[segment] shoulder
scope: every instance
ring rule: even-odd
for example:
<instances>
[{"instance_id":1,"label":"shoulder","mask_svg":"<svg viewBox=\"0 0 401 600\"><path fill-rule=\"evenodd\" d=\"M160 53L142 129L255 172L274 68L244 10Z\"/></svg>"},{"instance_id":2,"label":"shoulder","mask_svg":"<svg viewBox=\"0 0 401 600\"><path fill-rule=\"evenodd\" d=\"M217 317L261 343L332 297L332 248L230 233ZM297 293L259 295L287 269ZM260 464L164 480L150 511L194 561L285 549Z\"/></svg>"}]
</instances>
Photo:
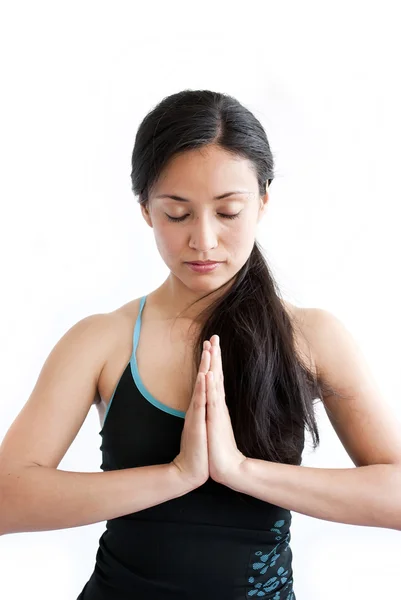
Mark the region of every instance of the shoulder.
<instances>
[{"instance_id":1,"label":"shoulder","mask_svg":"<svg viewBox=\"0 0 401 600\"><path fill-rule=\"evenodd\" d=\"M287 301L282 300L284 307L291 322L294 333L294 340L295 348L302 362L315 374L317 373L317 363L315 353L313 349L311 331L315 327L314 322L314 309L312 308L299 307Z\"/></svg>"},{"instance_id":2,"label":"shoulder","mask_svg":"<svg viewBox=\"0 0 401 600\"><path fill-rule=\"evenodd\" d=\"M102 314L98 322L99 324L99 328L106 337L109 350L105 357L105 362L109 357L110 352L113 352L114 344L122 341L127 336L131 337L135 321L139 312L140 303L141 297L132 300L116 308L109 312Z\"/></svg>"},{"instance_id":3,"label":"shoulder","mask_svg":"<svg viewBox=\"0 0 401 600\"><path fill-rule=\"evenodd\" d=\"M302 334L310 349L317 374L331 385L342 387L345 379L345 372L356 371L356 367L362 370L363 359L360 348L351 332L337 316L328 310L321 308L314 307L302 309Z\"/></svg>"},{"instance_id":4,"label":"shoulder","mask_svg":"<svg viewBox=\"0 0 401 600\"><path fill-rule=\"evenodd\" d=\"M304 328L313 352L319 376L329 387L322 395L323 405L337 434L348 454L356 466L379 464L401 464L401 445L399 433L400 424L390 406L386 401L363 350L353 333L337 316L325 309L315 308L308 310Z\"/></svg>"},{"instance_id":5,"label":"shoulder","mask_svg":"<svg viewBox=\"0 0 401 600\"><path fill-rule=\"evenodd\" d=\"M96 362L97 384L98 384L106 365L120 350L125 345L129 346L131 339L134 323L139 310L140 298L137 298L109 312L91 314L81 319L72 326L68 332L68 336L72 344L78 343L85 348L85 354L92 357ZM95 405L101 401L98 388L94 402Z\"/></svg>"},{"instance_id":6,"label":"shoulder","mask_svg":"<svg viewBox=\"0 0 401 600\"><path fill-rule=\"evenodd\" d=\"M138 297L118 307L109 313L110 321L112 322L115 329L118 330L122 327L124 328L133 326L139 313L141 297Z\"/></svg>"},{"instance_id":7,"label":"shoulder","mask_svg":"<svg viewBox=\"0 0 401 600\"><path fill-rule=\"evenodd\" d=\"M362 369L363 360L360 349L352 333L336 315L328 310L317 307L298 307L287 302L286 305L294 327L296 345L304 358L307 357L315 375L324 380L338 389L343 387L345 372L356 371L356 366Z\"/></svg>"}]
</instances>

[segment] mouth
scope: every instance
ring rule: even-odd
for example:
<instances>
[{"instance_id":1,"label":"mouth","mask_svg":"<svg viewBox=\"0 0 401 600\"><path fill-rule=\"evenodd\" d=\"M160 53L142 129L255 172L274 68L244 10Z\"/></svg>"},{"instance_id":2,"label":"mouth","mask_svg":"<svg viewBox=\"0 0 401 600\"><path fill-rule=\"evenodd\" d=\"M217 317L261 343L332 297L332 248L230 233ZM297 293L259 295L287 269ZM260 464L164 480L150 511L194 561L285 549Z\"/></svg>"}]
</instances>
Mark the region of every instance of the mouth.
<instances>
[{"instance_id":1,"label":"mouth","mask_svg":"<svg viewBox=\"0 0 401 600\"><path fill-rule=\"evenodd\" d=\"M196 261L194 262L189 262L185 263L188 267L190 269L195 272L202 274L203 273L209 273L218 269L218 265L222 263L215 261Z\"/></svg>"},{"instance_id":2,"label":"mouth","mask_svg":"<svg viewBox=\"0 0 401 600\"><path fill-rule=\"evenodd\" d=\"M189 262L186 264L201 265L210 265L217 264L221 261L192 261L194 262Z\"/></svg>"}]
</instances>

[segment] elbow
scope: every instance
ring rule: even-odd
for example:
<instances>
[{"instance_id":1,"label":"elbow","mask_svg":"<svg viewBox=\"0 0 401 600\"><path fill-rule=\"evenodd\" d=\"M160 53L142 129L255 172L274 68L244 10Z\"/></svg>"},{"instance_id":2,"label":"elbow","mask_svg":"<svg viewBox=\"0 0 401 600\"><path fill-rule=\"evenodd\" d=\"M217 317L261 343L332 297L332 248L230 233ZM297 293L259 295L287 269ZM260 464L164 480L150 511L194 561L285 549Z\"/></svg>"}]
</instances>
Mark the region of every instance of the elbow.
<instances>
[{"instance_id":1,"label":"elbow","mask_svg":"<svg viewBox=\"0 0 401 600\"><path fill-rule=\"evenodd\" d=\"M0 478L0 536L5 535L7 532L5 520L6 520L7 510L5 504L5 491L2 478L1 480Z\"/></svg>"},{"instance_id":2,"label":"elbow","mask_svg":"<svg viewBox=\"0 0 401 600\"><path fill-rule=\"evenodd\" d=\"M10 527L14 516L15 509L19 503L16 496L16 487L13 482L14 478L10 473L1 473L0 476L0 536L2 536L11 533Z\"/></svg>"},{"instance_id":3,"label":"elbow","mask_svg":"<svg viewBox=\"0 0 401 600\"><path fill-rule=\"evenodd\" d=\"M8 532L6 532L5 521L6 511L4 499L4 488L0 483L0 536L4 535Z\"/></svg>"},{"instance_id":4,"label":"elbow","mask_svg":"<svg viewBox=\"0 0 401 600\"><path fill-rule=\"evenodd\" d=\"M386 522L382 525L383 527L393 529L397 531L401 531L401 464L397 463L391 463L391 468L392 470L389 479L389 489L386 496L391 504L385 507L383 512L387 515Z\"/></svg>"}]
</instances>

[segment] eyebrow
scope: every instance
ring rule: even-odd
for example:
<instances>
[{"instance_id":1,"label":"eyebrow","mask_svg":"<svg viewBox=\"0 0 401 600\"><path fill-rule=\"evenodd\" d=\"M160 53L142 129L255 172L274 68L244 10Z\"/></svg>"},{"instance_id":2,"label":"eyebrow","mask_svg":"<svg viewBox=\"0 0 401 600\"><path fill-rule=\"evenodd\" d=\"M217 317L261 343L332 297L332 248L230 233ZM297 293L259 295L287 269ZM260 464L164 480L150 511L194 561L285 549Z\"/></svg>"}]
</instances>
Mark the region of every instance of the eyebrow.
<instances>
[{"instance_id":1,"label":"eyebrow","mask_svg":"<svg viewBox=\"0 0 401 600\"><path fill-rule=\"evenodd\" d=\"M183 202L189 202L191 201L187 199L176 195L162 194L161 195L157 195L156 198L171 198L171 199ZM218 196L217 196L212 199L217 200L222 199L228 196L236 194L249 194L249 192L245 191L234 191L230 192L227 192Z\"/></svg>"}]
</instances>

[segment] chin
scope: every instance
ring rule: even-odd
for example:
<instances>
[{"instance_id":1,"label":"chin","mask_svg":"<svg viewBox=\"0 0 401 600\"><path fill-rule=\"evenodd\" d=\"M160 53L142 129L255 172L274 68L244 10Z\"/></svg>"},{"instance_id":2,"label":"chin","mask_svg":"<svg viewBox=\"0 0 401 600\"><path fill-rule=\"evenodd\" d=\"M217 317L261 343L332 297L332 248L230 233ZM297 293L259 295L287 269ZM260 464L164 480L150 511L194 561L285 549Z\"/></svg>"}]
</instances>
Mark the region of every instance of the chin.
<instances>
[{"instance_id":1,"label":"chin","mask_svg":"<svg viewBox=\"0 0 401 600\"><path fill-rule=\"evenodd\" d=\"M220 274L218 275L212 271L209 273L199 274L195 272L193 273L189 272L189 274L183 277L176 276L186 287L195 292L207 293L221 288L226 284L233 283L233 279L237 273L230 274L224 273L224 275Z\"/></svg>"}]
</instances>

